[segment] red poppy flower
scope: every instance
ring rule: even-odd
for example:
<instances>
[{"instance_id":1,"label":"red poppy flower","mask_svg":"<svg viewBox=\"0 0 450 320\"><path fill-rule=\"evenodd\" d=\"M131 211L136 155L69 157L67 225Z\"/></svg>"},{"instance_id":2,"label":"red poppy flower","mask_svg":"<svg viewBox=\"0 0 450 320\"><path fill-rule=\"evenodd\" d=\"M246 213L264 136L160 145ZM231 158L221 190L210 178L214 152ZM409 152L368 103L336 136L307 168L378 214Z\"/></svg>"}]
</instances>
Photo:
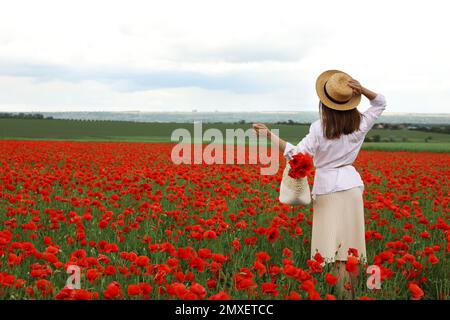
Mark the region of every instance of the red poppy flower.
<instances>
[{"instance_id":1,"label":"red poppy flower","mask_svg":"<svg viewBox=\"0 0 450 320\"><path fill-rule=\"evenodd\" d=\"M142 294L144 295L148 295L153 291L153 287L148 283L140 283L139 286Z\"/></svg>"},{"instance_id":2,"label":"red poppy flower","mask_svg":"<svg viewBox=\"0 0 450 320\"><path fill-rule=\"evenodd\" d=\"M198 299L202 299L206 296L206 292L205 288L201 285L197 283L194 282L190 287L189 289L191 293L195 294L197 300Z\"/></svg>"},{"instance_id":3,"label":"red poppy flower","mask_svg":"<svg viewBox=\"0 0 450 320\"><path fill-rule=\"evenodd\" d=\"M212 255L212 253L210 249L204 248L200 248L198 251L199 257L203 259L209 259Z\"/></svg>"},{"instance_id":4,"label":"red poppy flower","mask_svg":"<svg viewBox=\"0 0 450 320\"><path fill-rule=\"evenodd\" d=\"M275 283L269 282L271 283L265 283L261 284L262 293L271 295L275 297L278 296L279 292L275 289L277 289L277 285Z\"/></svg>"},{"instance_id":5,"label":"red poppy flower","mask_svg":"<svg viewBox=\"0 0 450 320\"><path fill-rule=\"evenodd\" d=\"M114 281L108 285L103 293L104 297L107 299L112 299L119 298L123 296L120 285L118 282Z\"/></svg>"},{"instance_id":6,"label":"red poppy flower","mask_svg":"<svg viewBox=\"0 0 450 320\"><path fill-rule=\"evenodd\" d=\"M428 262L432 264L436 264L440 261L434 254L430 254L428 257Z\"/></svg>"},{"instance_id":7,"label":"red poppy flower","mask_svg":"<svg viewBox=\"0 0 450 320\"><path fill-rule=\"evenodd\" d=\"M109 276L117 274L116 273L116 268L115 270L114 266L110 265L106 267L105 270L105 274Z\"/></svg>"},{"instance_id":8,"label":"red poppy flower","mask_svg":"<svg viewBox=\"0 0 450 320\"><path fill-rule=\"evenodd\" d=\"M207 283L208 288L211 289L215 288L217 285L217 280L213 279L208 279L206 283Z\"/></svg>"},{"instance_id":9,"label":"red poppy flower","mask_svg":"<svg viewBox=\"0 0 450 320\"><path fill-rule=\"evenodd\" d=\"M408 286L408 288L412 296L412 299L415 300L419 300L424 296L424 292L423 291L417 284L413 283L409 283Z\"/></svg>"},{"instance_id":10,"label":"red poppy flower","mask_svg":"<svg viewBox=\"0 0 450 320\"><path fill-rule=\"evenodd\" d=\"M210 300L229 300L230 298L230 296L225 292L220 292L214 295L207 299Z\"/></svg>"},{"instance_id":11,"label":"red poppy flower","mask_svg":"<svg viewBox=\"0 0 450 320\"><path fill-rule=\"evenodd\" d=\"M137 257L136 261L135 261L137 266L144 267L145 267L149 264L150 260L147 256L140 255L142 256Z\"/></svg>"},{"instance_id":12,"label":"red poppy flower","mask_svg":"<svg viewBox=\"0 0 450 320\"><path fill-rule=\"evenodd\" d=\"M100 276L100 274L97 269L88 269L86 272L86 277L89 282L92 283Z\"/></svg>"},{"instance_id":13,"label":"red poppy flower","mask_svg":"<svg viewBox=\"0 0 450 320\"><path fill-rule=\"evenodd\" d=\"M314 256L314 260L318 263L321 264L325 261L324 260L322 256L318 251Z\"/></svg>"},{"instance_id":14,"label":"red poppy flower","mask_svg":"<svg viewBox=\"0 0 450 320\"><path fill-rule=\"evenodd\" d=\"M366 296L363 296L359 297L359 300L374 300L376 299Z\"/></svg>"},{"instance_id":15,"label":"red poppy flower","mask_svg":"<svg viewBox=\"0 0 450 320\"><path fill-rule=\"evenodd\" d=\"M267 270L265 265L258 261L255 261L253 267L256 271L260 277L265 274Z\"/></svg>"},{"instance_id":16,"label":"red poppy flower","mask_svg":"<svg viewBox=\"0 0 450 320\"><path fill-rule=\"evenodd\" d=\"M349 248L348 251L348 255L352 255L358 258L359 257L358 252L358 250L354 248Z\"/></svg>"},{"instance_id":17,"label":"red poppy flower","mask_svg":"<svg viewBox=\"0 0 450 320\"><path fill-rule=\"evenodd\" d=\"M270 256L266 253L268 252L258 252L257 254L256 252L257 259L261 262L265 262L269 260L270 260Z\"/></svg>"},{"instance_id":18,"label":"red poppy flower","mask_svg":"<svg viewBox=\"0 0 450 320\"><path fill-rule=\"evenodd\" d=\"M140 295L141 294L141 290L139 285L136 285L132 284L128 286L128 295L132 296L136 295Z\"/></svg>"},{"instance_id":19,"label":"red poppy flower","mask_svg":"<svg viewBox=\"0 0 450 320\"><path fill-rule=\"evenodd\" d=\"M278 228L270 228L267 233L267 238L269 242L275 242L279 236L279 232Z\"/></svg>"},{"instance_id":20,"label":"red poppy flower","mask_svg":"<svg viewBox=\"0 0 450 320\"><path fill-rule=\"evenodd\" d=\"M82 289L75 289L63 288L55 297L55 299L60 300L92 300L97 298L98 297L98 293L94 292L90 292L86 290Z\"/></svg>"},{"instance_id":21,"label":"red poppy flower","mask_svg":"<svg viewBox=\"0 0 450 320\"><path fill-rule=\"evenodd\" d=\"M292 251L288 248L284 248L282 252L284 256L285 256L289 258L292 256Z\"/></svg>"},{"instance_id":22,"label":"red poppy flower","mask_svg":"<svg viewBox=\"0 0 450 320\"><path fill-rule=\"evenodd\" d=\"M333 286L337 283L338 279L338 278L331 274L327 273L325 276L325 280L328 285Z\"/></svg>"},{"instance_id":23,"label":"red poppy flower","mask_svg":"<svg viewBox=\"0 0 450 320\"><path fill-rule=\"evenodd\" d=\"M208 230L203 233L203 237L207 239L215 239L217 236L216 232L215 232L211 230Z\"/></svg>"},{"instance_id":24,"label":"red poppy flower","mask_svg":"<svg viewBox=\"0 0 450 320\"><path fill-rule=\"evenodd\" d=\"M346 264L346 270L350 273L354 273L358 272L358 267L359 263L358 258L357 258L354 256L348 256Z\"/></svg>"},{"instance_id":25,"label":"red poppy flower","mask_svg":"<svg viewBox=\"0 0 450 320\"><path fill-rule=\"evenodd\" d=\"M285 297L288 300L301 300L301 297L299 293L293 290L291 291L290 291L289 295Z\"/></svg>"},{"instance_id":26,"label":"red poppy flower","mask_svg":"<svg viewBox=\"0 0 450 320\"><path fill-rule=\"evenodd\" d=\"M308 175L313 169L313 161L312 156L306 153L298 153L293 156L292 157L289 162L290 167L291 167L288 174L290 177L295 179L302 178Z\"/></svg>"}]
</instances>

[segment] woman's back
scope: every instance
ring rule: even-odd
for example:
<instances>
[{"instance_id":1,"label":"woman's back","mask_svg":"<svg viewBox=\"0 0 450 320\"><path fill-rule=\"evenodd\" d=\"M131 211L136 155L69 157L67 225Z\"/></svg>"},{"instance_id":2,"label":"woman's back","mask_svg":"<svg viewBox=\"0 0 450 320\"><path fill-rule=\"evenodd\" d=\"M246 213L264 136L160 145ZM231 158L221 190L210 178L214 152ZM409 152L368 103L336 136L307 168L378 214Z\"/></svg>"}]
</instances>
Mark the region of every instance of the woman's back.
<instances>
[{"instance_id":1,"label":"woman's back","mask_svg":"<svg viewBox=\"0 0 450 320\"><path fill-rule=\"evenodd\" d=\"M306 152L310 154L314 157L314 165L316 169L315 181L312 194L322 194L346 189L357 186L364 186L360 176L356 170L352 165L356 158L367 133L373 126L376 120L386 108L386 101L383 95L379 94L370 102L371 106L362 115L359 130L349 134L342 135L336 139L329 139L325 137L320 119L311 124L309 133L300 142L297 146L287 143L284 154L287 158L299 152Z\"/></svg>"}]
</instances>

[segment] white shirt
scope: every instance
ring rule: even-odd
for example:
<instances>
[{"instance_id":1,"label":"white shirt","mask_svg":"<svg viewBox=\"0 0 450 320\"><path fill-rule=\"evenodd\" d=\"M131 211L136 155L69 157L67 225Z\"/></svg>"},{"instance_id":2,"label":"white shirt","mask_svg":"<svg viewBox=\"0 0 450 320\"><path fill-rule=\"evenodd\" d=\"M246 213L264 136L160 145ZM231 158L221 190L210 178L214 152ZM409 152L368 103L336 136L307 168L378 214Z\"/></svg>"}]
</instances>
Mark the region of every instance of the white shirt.
<instances>
[{"instance_id":1,"label":"white shirt","mask_svg":"<svg viewBox=\"0 0 450 320\"><path fill-rule=\"evenodd\" d=\"M362 115L359 131L344 135L337 139L332 140L328 139L323 135L322 126L320 119L312 123L308 134L295 146L289 143L286 144L284 155L287 159L299 152L306 152L313 156L313 163L316 169L312 194L314 200L316 194L325 194L357 187L364 189L364 184L359 174L352 165L356 158L362 145L367 132L372 128L376 120L386 108L386 101L384 95L378 94L374 99L370 101L370 107Z\"/></svg>"}]
</instances>

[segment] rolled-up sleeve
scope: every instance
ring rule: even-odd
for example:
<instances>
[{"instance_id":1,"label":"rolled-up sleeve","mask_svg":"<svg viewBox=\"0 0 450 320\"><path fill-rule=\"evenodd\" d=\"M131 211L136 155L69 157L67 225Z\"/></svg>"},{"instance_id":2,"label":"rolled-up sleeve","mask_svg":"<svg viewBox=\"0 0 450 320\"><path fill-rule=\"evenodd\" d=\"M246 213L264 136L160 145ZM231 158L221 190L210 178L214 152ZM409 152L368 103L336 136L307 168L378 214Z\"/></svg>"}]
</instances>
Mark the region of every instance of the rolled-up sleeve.
<instances>
[{"instance_id":1,"label":"rolled-up sleeve","mask_svg":"<svg viewBox=\"0 0 450 320\"><path fill-rule=\"evenodd\" d=\"M286 146L284 152L284 158L289 159L294 155L300 152L305 153L305 152L314 157L318 144L317 133L316 134L317 121L310 125L309 133L295 146L287 141Z\"/></svg>"},{"instance_id":2,"label":"rolled-up sleeve","mask_svg":"<svg viewBox=\"0 0 450 320\"><path fill-rule=\"evenodd\" d=\"M372 105L361 115L363 115L361 123L360 130L364 132L368 132L373 126L378 118L386 108L386 100L385 98L382 94L378 94L375 98L370 101L370 105Z\"/></svg>"},{"instance_id":3,"label":"rolled-up sleeve","mask_svg":"<svg viewBox=\"0 0 450 320\"><path fill-rule=\"evenodd\" d=\"M296 146L292 145L291 143L287 142L286 145L284 152L284 156L286 159L290 159L293 155L297 153L296 150Z\"/></svg>"}]
</instances>

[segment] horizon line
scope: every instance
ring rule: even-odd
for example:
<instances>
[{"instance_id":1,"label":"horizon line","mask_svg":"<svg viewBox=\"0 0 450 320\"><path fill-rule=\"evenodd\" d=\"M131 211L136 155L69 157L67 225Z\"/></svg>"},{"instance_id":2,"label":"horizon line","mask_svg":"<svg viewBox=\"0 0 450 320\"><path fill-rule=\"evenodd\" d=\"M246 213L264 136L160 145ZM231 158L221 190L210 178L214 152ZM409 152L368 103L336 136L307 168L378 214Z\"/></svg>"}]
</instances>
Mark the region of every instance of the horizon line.
<instances>
[{"instance_id":1,"label":"horizon line","mask_svg":"<svg viewBox=\"0 0 450 320\"><path fill-rule=\"evenodd\" d=\"M79 110L73 111L69 110L63 111L42 111L38 110L34 111L19 111L1 110L0 108L0 113L50 113L54 114L67 113L100 113L141 114L149 114L153 113L168 114L175 113L184 114L207 113L219 113L226 114L233 113L248 114L252 113L263 114L292 114L306 112L320 112L317 110L301 110L297 111L281 110L255 111L221 111L217 110L209 111L202 111L194 109L191 111L153 111L131 110L114 111L112 110ZM438 116L442 115L446 116L450 116L450 113L445 113L441 112L437 113L415 112L393 111L386 111L380 116L387 115L425 115Z\"/></svg>"}]
</instances>

